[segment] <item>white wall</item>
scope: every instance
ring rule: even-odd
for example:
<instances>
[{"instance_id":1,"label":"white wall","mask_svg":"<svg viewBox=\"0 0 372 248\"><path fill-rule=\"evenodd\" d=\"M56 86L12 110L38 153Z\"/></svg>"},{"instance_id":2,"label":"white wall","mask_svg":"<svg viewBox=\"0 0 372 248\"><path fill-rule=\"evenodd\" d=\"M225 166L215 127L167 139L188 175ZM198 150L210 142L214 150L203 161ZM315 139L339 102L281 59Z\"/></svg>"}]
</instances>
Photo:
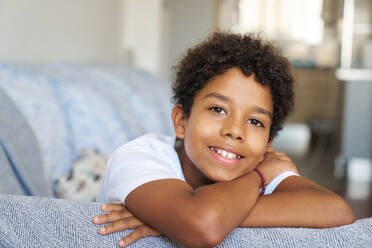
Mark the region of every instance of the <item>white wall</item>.
<instances>
[{"instance_id":1,"label":"white wall","mask_svg":"<svg viewBox=\"0 0 372 248\"><path fill-rule=\"evenodd\" d=\"M142 68L157 75L164 77L164 60L167 56L167 50L166 45L168 41L167 31L165 32L166 23L165 22L166 13L163 0L124 0L123 13L123 50L123 58L125 58L128 63Z\"/></svg>"},{"instance_id":2,"label":"white wall","mask_svg":"<svg viewBox=\"0 0 372 248\"><path fill-rule=\"evenodd\" d=\"M96 61L125 62L144 69L165 79L170 79L171 67L177 63L184 52L190 47L207 36L216 27L217 1L212 0L73 0L0 0L0 62L38 62L61 61L75 62Z\"/></svg>"},{"instance_id":3,"label":"white wall","mask_svg":"<svg viewBox=\"0 0 372 248\"><path fill-rule=\"evenodd\" d=\"M216 15L217 1L211 0L124 0L124 9L123 47L123 57L127 58L127 62L134 65L145 69L165 79L171 79L171 67L177 64L183 53L189 48L204 38L215 28L216 22Z\"/></svg>"},{"instance_id":4,"label":"white wall","mask_svg":"<svg viewBox=\"0 0 372 248\"><path fill-rule=\"evenodd\" d=\"M118 61L120 57L122 22L121 16L122 10L122 0L0 0L0 61L35 61L39 62L48 61Z\"/></svg>"},{"instance_id":5,"label":"white wall","mask_svg":"<svg viewBox=\"0 0 372 248\"><path fill-rule=\"evenodd\" d=\"M217 14L217 1L213 0L171 0L167 0L170 15L169 20L169 33L170 37L169 44L170 44L169 51L169 67L176 65L187 49L204 39L208 34L214 30L217 24L216 18Z\"/></svg>"}]
</instances>

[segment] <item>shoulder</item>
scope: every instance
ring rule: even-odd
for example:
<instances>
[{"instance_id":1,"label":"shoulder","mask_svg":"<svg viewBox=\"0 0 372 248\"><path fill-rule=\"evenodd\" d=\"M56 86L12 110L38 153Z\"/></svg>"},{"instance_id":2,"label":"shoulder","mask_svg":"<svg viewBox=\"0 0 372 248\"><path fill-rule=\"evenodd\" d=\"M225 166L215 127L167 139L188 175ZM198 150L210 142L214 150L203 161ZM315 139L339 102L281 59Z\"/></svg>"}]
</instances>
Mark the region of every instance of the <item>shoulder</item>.
<instances>
[{"instance_id":1,"label":"shoulder","mask_svg":"<svg viewBox=\"0 0 372 248\"><path fill-rule=\"evenodd\" d=\"M119 168L124 169L124 170L133 168L137 171L141 168L151 167L153 169L158 168L169 169L179 175L180 162L177 153L174 147L175 138L157 133L150 133L139 137L129 142L115 150L109 159L107 171L112 172Z\"/></svg>"},{"instance_id":2,"label":"shoulder","mask_svg":"<svg viewBox=\"0 0 372 248\"><path fill-rule=\"evenodd\" d=\"M147 153L161 151L174 150L175 137L172 137L157 133L150 133L141 136L127 143L116 149L113 153L111 157L124 153L134 153L132 152Z\"/></svg>"},{"instance_id":3,"label":"shoulder","mask_svg":"<svg viewBox=\"0 0 372 248\"><path fill-rule=\"evenodd\" d=\"M142 162L148 160L156 160L163 161L161 160L170 161L178 160L174 147L175 138L168 136L156 133L150 133L139 137L123 145L115 150L112 154L109 159L108 165L113 164L134 161Z\"/></svg>"},{"instance_id":4,"label":"shoulder","mask_svg":"<svg viewBox=\"0 0 372 248\"><path fill-rule=\"evenodd\" d=\"M124 202L126 197L132 190L141 185L154 180L174 178L185 181L178 157L174 147L174 138L159 134L154 134L150 133L142 136L118 148L111 156L108 162L104 178L103 187L103 193L107 196L105 201L116 202Z\"/></svg>"}]
</instances>

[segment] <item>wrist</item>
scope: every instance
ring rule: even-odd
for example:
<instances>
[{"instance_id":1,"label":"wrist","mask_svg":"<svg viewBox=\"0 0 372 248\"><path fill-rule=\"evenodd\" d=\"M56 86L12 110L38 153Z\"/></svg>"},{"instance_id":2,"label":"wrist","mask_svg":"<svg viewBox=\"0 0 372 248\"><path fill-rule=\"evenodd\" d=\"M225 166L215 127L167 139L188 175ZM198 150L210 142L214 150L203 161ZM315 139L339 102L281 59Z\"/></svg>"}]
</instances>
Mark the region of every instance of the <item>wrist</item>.
<instances>
[{"instance_id":1,"label":"wrist","mask_svg":"<svg viewBox=\"0 0 372 248\"><path fill-rule=\"evenodd\" d=\"M260 195L264 195L266 188L266 184L267 182L263 174L258 168L254 168L254 173L258 175L260 179L261 190Z\"/></svg>"},{"instance_id":2,"label":"wrist","mask_svg":"<svg viewBox=\"0 0 372 248\"><path fill-rule=\"evenodd\" d=\"M255 184L256 186L257 184L257 189L259 190L261 186L261 179L259 175L255 172L252 170L249 174L245 175L245 180L244 178L245 182L247 180Z\"/></svg>"}]
</instances>

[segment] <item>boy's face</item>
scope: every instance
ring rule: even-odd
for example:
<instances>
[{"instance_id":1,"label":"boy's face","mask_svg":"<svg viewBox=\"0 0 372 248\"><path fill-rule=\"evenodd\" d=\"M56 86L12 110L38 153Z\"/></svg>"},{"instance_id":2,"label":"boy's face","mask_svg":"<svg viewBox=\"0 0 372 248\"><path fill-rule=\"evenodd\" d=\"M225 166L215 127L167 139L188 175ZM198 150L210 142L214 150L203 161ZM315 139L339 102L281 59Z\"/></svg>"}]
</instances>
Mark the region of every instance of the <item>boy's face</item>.
<instances>
[{"instance_id":1,"label":"boy's face","mask_svg":"<svg viewBox=\"0 0 372 248\"><path fill-rule=\"evenodd\" d=\"M186 179L192 182L196 178L202 178L213 181L229 181L237 178L252 171L262 159L265 152L271 143L268 143L273 109L272 98L269 87L261 85L255 80L253 75L247 77L238 68L232 68L223 74L216 77L209 82L196 94L189 118L184 116L180 105L175 106L172 114L176 135L184 141L184 155L181 162Z\"/></svg>"}]
</instances>

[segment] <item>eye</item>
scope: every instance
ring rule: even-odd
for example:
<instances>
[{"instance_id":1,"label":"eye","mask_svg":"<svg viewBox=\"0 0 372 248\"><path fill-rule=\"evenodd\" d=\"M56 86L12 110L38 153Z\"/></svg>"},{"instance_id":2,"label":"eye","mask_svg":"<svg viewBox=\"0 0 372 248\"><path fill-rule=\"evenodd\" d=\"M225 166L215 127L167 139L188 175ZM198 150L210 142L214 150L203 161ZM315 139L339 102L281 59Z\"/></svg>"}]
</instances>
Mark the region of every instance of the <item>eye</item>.
<instances>
[{"instance_id":1,"label":"eye","mask_svg":"<svg viewBox=\"0 0 372 248\"><path fill-rule=\"evenodd\" d=\"M214 112L219 114L223 114L226 113L224 109L220 107L212 107L208 109Z\"/></svg>"},{"instance_id":2,"label":"eye","mask_svg":"<svg viewBox=\"0 0 372 248\"><path fill-rule=\"evenodd\" d=\"M264 127L263 123L256 119L249 119L248 122L249 124L253 124L255 126L260 127Z\"/></svg>"}]
</instances>

